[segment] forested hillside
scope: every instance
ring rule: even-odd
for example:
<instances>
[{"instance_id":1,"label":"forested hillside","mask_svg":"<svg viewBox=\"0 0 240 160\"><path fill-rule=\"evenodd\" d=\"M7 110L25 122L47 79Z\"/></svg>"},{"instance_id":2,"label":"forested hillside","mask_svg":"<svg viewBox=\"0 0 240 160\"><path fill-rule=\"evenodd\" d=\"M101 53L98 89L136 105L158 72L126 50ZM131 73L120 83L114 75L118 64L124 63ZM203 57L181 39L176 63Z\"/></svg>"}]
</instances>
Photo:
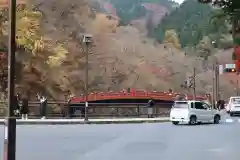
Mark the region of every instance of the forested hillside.
<instances>
[{"instance_id":1,"label":"forested hillside","mask_svg":"<svg viewBox=\"0 0 240 160\"><path fill-rule=\"evenodd\" d=\"M140 30L146 30L149 36L154 38L163 43L166 31L170 30L176 32L177 37L181 47L183 48L185 47L194 46L198 45L201 40L207 35L211 40L215 42L216 47L221 46L220 41L225 38L226 32L228 35L228 31L224 21L214 21L214 18L213 18L217 11L213 9L210 5L197 3L197 0L188 0L184 2L180 5L176 3L169 0L120 0L106 0L107 4L111 4L111 8L113 8L114 12L120 19L120 25L134 24L137 28L140 22Z\"/></svg>"},{"instance_id":2,"label":"forested hillside","mask_svg":"<svg viewBox=\"0 0 240 160\"><path fill-rule=\"evenodd\" d=\"M189 0L182 3L179 8L164 17L161 22L158 26L155 31L155 36L158 40L163 41L164 39L165 33L167 30L174 29L177 34L180 41L182 47L189 46L194 46L198 44L200 40L202 40L204 36L208 36L214 41L218 42L222 35L223 34L227 32L227 27L222 22L221 24L213 22L212 20L214 16L216 11L209 5L205 4L201 4L199 3L195 0Z\"/></svg>"},{"instance_id":3,"label":"forested hillside","mask_svg":"<svg viewBox=\"0 0 240 160\"><path fill-rule=\"evenodd\" d=\"M171 1L167 0L109 0L109 4L110 3L116 8L118 16L120 17L122 25L123 24L128 24L130 21L146 15L147 13L147 9L142 5L145 3L150 3L163 6L164 8L165 6L167 10L171 11L177 4Z\"/></svg>"},{"instance_id":4,"label":"forested hillside","mask_svg":"<svg viewBox=\"0 0 240 160\"><path fill-rule=\"evenodd\" d=\"M118 91L124 88L130 87L140 89L166 91L170 88L177 92L183 92L188 91L180 86L188 76L192 74L192 68L195 67L197 76L197 93L204 93L211 90L211 78L212 74L209 67L203 66L202 59L186 55L181 49L168 45L157 44L154 40L141 34L134 26L119 26L118 21L111 19L108 15L97 11L89 5L89 0L73 0L69 1L47 0L28 0L25 5L19 5L17 9L17 36L16 41L18 46L17 55L17 63L18 63L16 79L16 92L28 92L34 99L37 92L44 92L49 98L58 99L64 99L64 94L70 90L73 94L78 95L84 93L86 64L85 59L86 53L78 33L90 33L93 37L93 44L90 48L89 53L89 75L88 88L89 92L110 91ZM8 14L7 9L1 9L0 30L0 40L1 50L7 46L7 18ZM217 53L209 44L209 38L204 38L204 40L199 46L200 54L206 57L213 57L209 53ZM227 80L221 79L224 89L224 94L233 92L231 85ZM6 70L7 66L6 58L1 60L5 61L1 67L1 79L6 78L7 74ZM2 92L7 91L6 81L2 80L0 86ZM167 38L171 39L172 35L177 35L168 31ZM232 50L223 53L228 54ZM96 6L100 5L97 2Z\"/></svg>"}]
</instances>

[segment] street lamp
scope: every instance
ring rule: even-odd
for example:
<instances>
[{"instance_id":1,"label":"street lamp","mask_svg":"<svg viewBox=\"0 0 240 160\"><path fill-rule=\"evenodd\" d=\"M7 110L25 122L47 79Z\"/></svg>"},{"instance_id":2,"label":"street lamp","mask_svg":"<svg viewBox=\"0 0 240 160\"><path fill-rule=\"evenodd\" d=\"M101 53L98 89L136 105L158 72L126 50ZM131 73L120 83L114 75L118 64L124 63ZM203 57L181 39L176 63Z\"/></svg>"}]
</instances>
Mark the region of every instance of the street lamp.
<instances>
[{"instance_id":1,"label":"street lamp","mask_svg":"<svg viewBox=\"0 0 240 160\"><path fill-rule=\"evenodd\" d=\"M88 90L89 87L88 86L89 81L88 78L89 65L88 62L89 62L88 58L89 50L89 46L91 45L92 41L92 35L90 34L80 34L82 40L83 46L83 50L85 54L85 113L84 118L86 122L88 119L88 93L89 95Z\"/></svg>"},{"instance_id":2,"label":"street lamp","mask_svg":"<svg viewBox=\"0 0 240 160\"><path fill-rule=\"evenodd\" d=\"M16 34L16 0L9 0L9 14L8 39L8 112L5 120L4 129L4 160L15 160L16 156L16 119L14 113L15 105L16 107L14 93L15 87L15 60L16 44L15 40Z\"/></svg>"}]
</instances>

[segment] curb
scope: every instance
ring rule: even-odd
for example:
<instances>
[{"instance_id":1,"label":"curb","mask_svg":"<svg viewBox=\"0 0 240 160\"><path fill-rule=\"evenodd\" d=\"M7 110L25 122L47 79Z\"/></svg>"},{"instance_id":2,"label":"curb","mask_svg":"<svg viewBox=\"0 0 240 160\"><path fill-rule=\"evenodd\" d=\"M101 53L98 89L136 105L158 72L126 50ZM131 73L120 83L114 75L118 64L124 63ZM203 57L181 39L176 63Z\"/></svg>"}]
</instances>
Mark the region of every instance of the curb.
<instances>
[{"instance_id":1,"label":"curb","mask_svg":"<svg viewBox=\"0 0 240 160\"><path fill-rule=\"evenodd\" d=\"M100 120L96 119L92 119L87 121L81 120L83 119L77 120L79 119L70 119L72 120L67 119L63 120L64 119L58 120L60 119L54 119L36 120L17 120L17 125L65 125L82 124L129 124L146 123L158 123L169 122L169 120L168 118L164 118L158 119L156 118L152 119L148 118L150 119L102 119ZM4 125L5 120L0 120L0 124L3 125Z\"/></svg>"}]
</instances>

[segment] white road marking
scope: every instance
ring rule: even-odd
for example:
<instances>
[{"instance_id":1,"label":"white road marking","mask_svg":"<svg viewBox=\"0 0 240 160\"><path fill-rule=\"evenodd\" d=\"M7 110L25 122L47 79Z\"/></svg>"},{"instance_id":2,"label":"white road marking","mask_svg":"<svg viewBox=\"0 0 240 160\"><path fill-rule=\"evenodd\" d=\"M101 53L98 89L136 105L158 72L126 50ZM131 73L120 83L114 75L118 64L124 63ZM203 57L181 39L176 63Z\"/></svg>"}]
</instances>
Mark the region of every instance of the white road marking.
<instances>
[{"instance_id":1,"label":"white road marking","mask_svg":"<svg viewBox=\"0 0 240 160\"><path fill-rule=\"evenodd\" d=\"M226 119L225 122L230 123L234 122L233 121L232 119Z\"/></svg>"},{"instance_id":2,"label":"white road marking","mask_svg":"<svg viewBox=\"0 0 240 160\"><path fill-rule=\"evenodd\" d=\"M221 152L225 150L224 148L211 148L213 149L208 149L208 151L213 152Z\"/></svg>"}]
</instances>

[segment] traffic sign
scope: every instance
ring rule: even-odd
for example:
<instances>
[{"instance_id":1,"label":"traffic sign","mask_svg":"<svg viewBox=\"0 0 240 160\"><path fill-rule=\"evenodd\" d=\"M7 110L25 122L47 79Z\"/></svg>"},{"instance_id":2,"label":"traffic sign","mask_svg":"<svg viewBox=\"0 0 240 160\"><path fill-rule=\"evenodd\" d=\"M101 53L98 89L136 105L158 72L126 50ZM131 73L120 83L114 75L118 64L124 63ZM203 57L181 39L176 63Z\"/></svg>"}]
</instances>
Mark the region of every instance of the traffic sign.
<instances>
[{"instance_id":1,"label":"traffic sign","mask_svg":"<svg viewBox=\"0 0 240 160\"><path fill-rule=\"evenodd\" d=\"M234 64L225 64L225 68L234 68L235 70L236 66L235 64Z\"/></svg>"},{"instance_id":2,"label":"traffic sign","mask_svg":"<svg viewBox=\"0 0 240 160\"><path fill-rule=\"evenodd\" d=\"M231 68L226 68L225 67L224 72L228 72L233 73L234 72L235 74L236 70L237 69Z\"/></svg>"},{"instance_id":3,"label":"traffic sign","mask_svg":"<svg viewBox=\"0 0 240 160\"><path fill-rule=\"evenodd\" d=\"M219 73L220 75L223 74L224 69L223 65L219 65Z\"/></svg>"}]
</instances>

